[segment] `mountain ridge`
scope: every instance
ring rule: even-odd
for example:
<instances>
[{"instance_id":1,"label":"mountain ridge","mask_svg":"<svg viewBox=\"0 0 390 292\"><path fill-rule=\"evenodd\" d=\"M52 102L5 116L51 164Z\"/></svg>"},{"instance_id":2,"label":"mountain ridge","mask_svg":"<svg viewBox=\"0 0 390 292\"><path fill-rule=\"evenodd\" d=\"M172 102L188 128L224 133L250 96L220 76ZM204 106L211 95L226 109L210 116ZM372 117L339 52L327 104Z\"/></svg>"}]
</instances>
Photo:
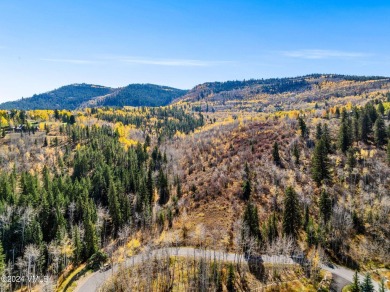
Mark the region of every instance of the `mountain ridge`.
<instances>
[{"instance_id":1,"label":"mountain ridge","mask_svg":"<svg viewBox=\"0 0 390 292\"><path fill-rule=\"evenodd\" d=\"M304 99L326 99L333 94L344 96L351 95L390 86L390 77L380 76L365 76L334 74L320 74L316 73L302 76L277 78L238 80L207 82L199 84L188 90L184 90L162 85L136 83L121 87L115 88L92 84L78 83L63 86L54 90L13 101L5 102L0 104L0 109L20 109L24 110L39 109L67 109L72 110L82 108L98 106L164 106L172 103L183 102L215 101L222 103L228 100L249 100L263 96L278 96L289 93ZM337 84L346 83L342 89L328 90L321 90L321 86L329 82Z\"/></svg>"},{"instance_id":2,"label":"mountain ridge","mask_svg":"<svg viewBox=\"0 0 390 292\"><path fill-rule=\"evenodd\" d=\"M176 88L151 84L131 84L123 87L115 88L92 84L79 83L66 85L53 90L26 98L22 98L18 100L5 102L0 104L0 109L4 109L8 110L15 109L23 110L44 109L66 109L73 110L89 106L163 106L168 104L174 99L188 92L186 90L176 89Z\"/></svg>"}]
</instances>

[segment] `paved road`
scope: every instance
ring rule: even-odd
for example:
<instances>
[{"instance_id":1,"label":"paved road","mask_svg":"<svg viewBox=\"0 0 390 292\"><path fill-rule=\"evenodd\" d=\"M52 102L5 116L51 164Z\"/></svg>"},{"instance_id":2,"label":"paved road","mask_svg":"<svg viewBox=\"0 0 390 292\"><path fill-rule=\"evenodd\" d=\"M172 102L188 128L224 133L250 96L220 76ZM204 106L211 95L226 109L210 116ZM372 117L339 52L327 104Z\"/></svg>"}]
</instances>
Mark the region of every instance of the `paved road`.
<instances>
[{"instance_id":1,"label":"paved road","mask_svg":"<svg viewBox=\"0 0 390 292\"><path fill-rule=\"evenodd\" d=\"M338 266L333 264L330 266L326 265L322 265L321 268L332 273L334 280L331 286L333 292L334 291L341 291L342 287L352 282L354 277L355 271L349 269L341 266ZM379 284L373 281L373 284L376 292L379 290ZM364 280L364 275L359 273L358 275L360 283Z\"/></svg>"},{"instance_id":2,"label":"paved road","mask_svg":"<svg viewBox=\"0 0 390 292\"><path fill-rule=\"evenodd\" d=\"M214 259L222 261L233 262L242 261L246 261L243 256L233 253L227 253L222 251L210 250L203 250L186 247L180 247L176 248L164 248L142 253L129 258L125 261L125 267L131 267L132 265L139 264L149 259L154 258L164 257L164 255L168 255L184 257L190 257ZM110 269L106 271L98 271L79 281L77 286L74 292L92 292L97 291L100 286L114 273L119 270L119 265L114 265L113 269ZM340 291L347 284L353 280L354 271L350 270L346 268L333 265L332 267L323 265L322 268L332 273L335 281L332 283L333 291ZM285 256L268 256L264 255L259 260L265 263L297 264L291 257ZM377 291L379 287L377 283L373 283ZM363 279L363 275L358 274L361 281Z\"/></svg>"},{"instance_id":3,"label":"paved road","mask_svg":"<svg viewBox=\"0 0 390 292\"><path fill-rule=\"evenodd\" d=\"M129 267L133 265L142 263L149 258L162 257L168 254L168 255L184 257L190 257L214 259L221 261L233 262L242 261L246 261L244 256L233 253L227 253L222 251L212 250L203 250L186 247L181 247L177 248L166 248L154 250L133 256L127 259L125 263L125 267ZM78 285L75 290L75 292L90 292L97 291L100 286L114 273L119 269L119 265L114 265L114 268L106 271L98 271L90 275L83 279L80 279ZM267 255L261 257L261 261L265 263L297 264L289 257L285 256L265 256Z\"/></svg>"}]
</instances>

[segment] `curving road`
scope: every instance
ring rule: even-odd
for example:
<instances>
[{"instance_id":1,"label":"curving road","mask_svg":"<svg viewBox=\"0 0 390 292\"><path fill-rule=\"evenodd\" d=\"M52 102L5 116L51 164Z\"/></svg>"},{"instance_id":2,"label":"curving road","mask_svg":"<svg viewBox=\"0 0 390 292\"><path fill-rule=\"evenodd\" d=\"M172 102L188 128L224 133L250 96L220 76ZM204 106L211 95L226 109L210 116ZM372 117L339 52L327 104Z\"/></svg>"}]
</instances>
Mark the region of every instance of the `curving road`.
<instances>
[{"instance_id":1,"label":"curving road","mask_svg":"<svg viewBox=\"0 0 390 292\"><path fill-rule=\"evenodd\" d=\"M330 265L321 265L321 268L332 273L334 279L334 283L332 283L331 288L333 288L332 291L341 291L342 287L352 282L354 277L355 271L349 269L344 267L332 264ZM377 282L373 281L373 286L374 284L375 291L379 291L379 285ZM358 273L358 275L360 283L364 280L364 275L360 273Z\"/></svg>"},{"instance_id":2,"label":"curving road","mask_svg":"<svg viewBox=\"0 0 390 292\"><path fill-rule=\"evenodd\" d=\"M213 259L230 262L246 261L246 259L241 255L234 253L227 253L222 251L212 250L203 250L187 247L178 247L176 248L163 248L149 251L127 258L124 264L125 267L130 267L134 265L139 264L149 259L162 257L167 255L185 257L191 257ZM113 274L118 270L120 266L117 263L113 268L105 271L98 271L91 274L85 278L79 280L75 292L93 292L98 290L102 285ZM342 287L349 283L353 280L354 271L343 267L333 265L329 266L322 264L321 268L332 273L334 280L332 284L332 291L341 291ZM293 264L297 263L290 257L281 255L279 256L271 256L263 255L259 260L265 263ZM377 291L379 289L379 285L374 282L374 286ZM359 279L363 280L363 275L359 274Z\"/></svg>"}]
</instances>

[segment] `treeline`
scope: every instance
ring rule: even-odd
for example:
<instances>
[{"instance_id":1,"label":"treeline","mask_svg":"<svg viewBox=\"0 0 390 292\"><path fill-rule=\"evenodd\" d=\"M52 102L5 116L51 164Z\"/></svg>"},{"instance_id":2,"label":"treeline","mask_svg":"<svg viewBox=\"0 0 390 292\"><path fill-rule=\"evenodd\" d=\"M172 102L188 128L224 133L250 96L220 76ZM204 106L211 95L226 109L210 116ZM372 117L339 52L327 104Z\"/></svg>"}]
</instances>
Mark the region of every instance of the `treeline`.
<instances>
[{"instance_id":1,"label":"treeline","mask_svg":"<svg viewBox=\"0 0 390 292\"><path fill-rule=\"evenodd\" d=\"M248 87L261 86L255 93L263 93L274 94L300 90L307 88L311 84L307 79L316 78L316 79L321 78L337 81L344 80L361 82L371 80L384 80L389 79L388 77L376 76L357 76L349 75L327 74L311 74L303 76L280 78L258 79L252 79L240 81L238 80L222 82L211 82L202 84L194 88L192 91L199 91L198 98L201 99L213 93L216 94L225 91L229 91L242 89Z\"/></svg>"},{"instance_id":2,"label":"treeline","mask_svg":"<svg viewBox=\"0 0 390 292\"><path fill-rule=\"evenodd\" d=\"M111 122L120 122L124 125L134 125L138 128L144 129L150 133L156 133L159 140L163 137L172 138L178 131L187 134L194 131L195 129L204 125L204 118L202 114L195 115L192 113L188 113L183 109L179 107L159 107L157 108L147 108L135 109L134 111L140 112L142 114L135 114L130 109L125 115L116 113L115 111L106 111L96 114L99 119ZM151 119L153 118L158 119L151 124Z\"/></svg>"}]
</instances>

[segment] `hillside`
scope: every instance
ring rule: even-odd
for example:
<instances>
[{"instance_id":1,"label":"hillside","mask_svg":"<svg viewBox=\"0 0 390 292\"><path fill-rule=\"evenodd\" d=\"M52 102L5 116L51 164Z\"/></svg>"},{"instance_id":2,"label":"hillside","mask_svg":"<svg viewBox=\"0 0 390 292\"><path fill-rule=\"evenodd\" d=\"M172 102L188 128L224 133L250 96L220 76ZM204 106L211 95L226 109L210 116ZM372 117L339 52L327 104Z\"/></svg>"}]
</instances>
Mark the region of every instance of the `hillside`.
<instances>
[{"instance_id":1,"label":"hillside","mask_svg":"<svg viewBox=\"0 0 390 292\"><path fill-rule=\"evenodd\" d=\"M0 104L0 109L5 109L9 110L14 109L24 110L43 109L64 109L73 110L78 108L96 106L163 106L168 104L174 99L184 95L187 91L164 86L160 86L151 84L131 84L125 87L115 89L98 85L82 84L75 84L71 85L67 85L46 93L35 95L29 98L25 98L15 101L7 102Z\"/></svg>"},{"instance_id":2,"label":"hillside","mask_svg":"<svg viewBox=\"0 0 390 292\"><path fill-rule=\"evenodd\" d=\"M130 270L123 269L107 282L106 291L115 291L110 285L132 287L143 285L142 291L153 291L151 287L165 287L170 279L177 279L171 285L194 287L199 279L203 279L209 290L234 285L241 291L255 291L270 284L275 285L286 282L300 287L294 290L286 286L285 291L315 291L332 280L321 271L321 264L330 262L364 272L387 274L390 263L390 103L389 79L368 77L336 77L312 75L304 80L286 81L277 93L263 93L249 99L234 97L224 102L214 96L224 92L243 92L256 85L241 88L234 81L228 91L208 95L201 99L189 100L195 89L173 104L162 107L99 107L62 110L0 111L0 210L1 252L7 262L12 262L8 274L25 274L30 271L23 263L34 255L33 267L42 274L48 274L59 283L72 271L94 269L107 262L112 266L124 263L126 257L164 247L192 247L253 255L255 259L262 255L288 258L292 255L300 255L303 261L292 267L277 261L254 267L249 263L205 262L200 259L171 258L169 253L161 263L150 259ZM106 96L93 99L101 103L121 93L110 92ZM266 101L270 104L258 111L257 105ZM218 91L225 86L208 85ZM229 284L228 273L236 280ZM18 130L12 127L21 124L26 125Z\"/></svg>"},{"instance_id":3,"label":"hillside","mask_svg":"<svg viewBox=\"0 0 390 292\"><path fill-rule=\"evenodd\" d=\"M188 91L184 90L176 89L171 87L155 85L151 84L130 84L128 86L114 90L113 92L105 96L99 97L88 101L83 104L82 103L82 107L101 106L164 106L169 104L173 100L184 95Z\"/></svg>"},{"instance_id":4,"label":"hillside","mask_svg":"<svg viewBox=\"0 0 390 292\"><path fill-rule=\"evenodd\" d=\"M23 98L19 100L7 102L0 104L0 109L5 109L9 110L14 109L24 110L43 109L68 109L72 110L77 108L80 104L96 97L111 93L113 89L106 87L88 84L74 84L61 87L52 91L40 94L36 94L29 98Z\"/></svg>"},{"instance_id":5,"label":"hillside","mask_svg":"<svg viewBox=\"0 0 390 292\"><path fill-rule=\"evenodd\" d=\"M255 79L240 81L214 82L201 84L195 87L184 96L174 101L178 103L183 103L188 102L204 111L208 110L219 111L233 111L240 110L262 112L271 112L282 110L307 109L315 105L331 106L341 103L346 103L350 100L357 104L358 99L366 98L367 94L374 91L385 91L390 89L390 78L386 77L368 76L353 76L329 74L314 74L306 76L287 78Z\"/></svg>"}]
</instances>

